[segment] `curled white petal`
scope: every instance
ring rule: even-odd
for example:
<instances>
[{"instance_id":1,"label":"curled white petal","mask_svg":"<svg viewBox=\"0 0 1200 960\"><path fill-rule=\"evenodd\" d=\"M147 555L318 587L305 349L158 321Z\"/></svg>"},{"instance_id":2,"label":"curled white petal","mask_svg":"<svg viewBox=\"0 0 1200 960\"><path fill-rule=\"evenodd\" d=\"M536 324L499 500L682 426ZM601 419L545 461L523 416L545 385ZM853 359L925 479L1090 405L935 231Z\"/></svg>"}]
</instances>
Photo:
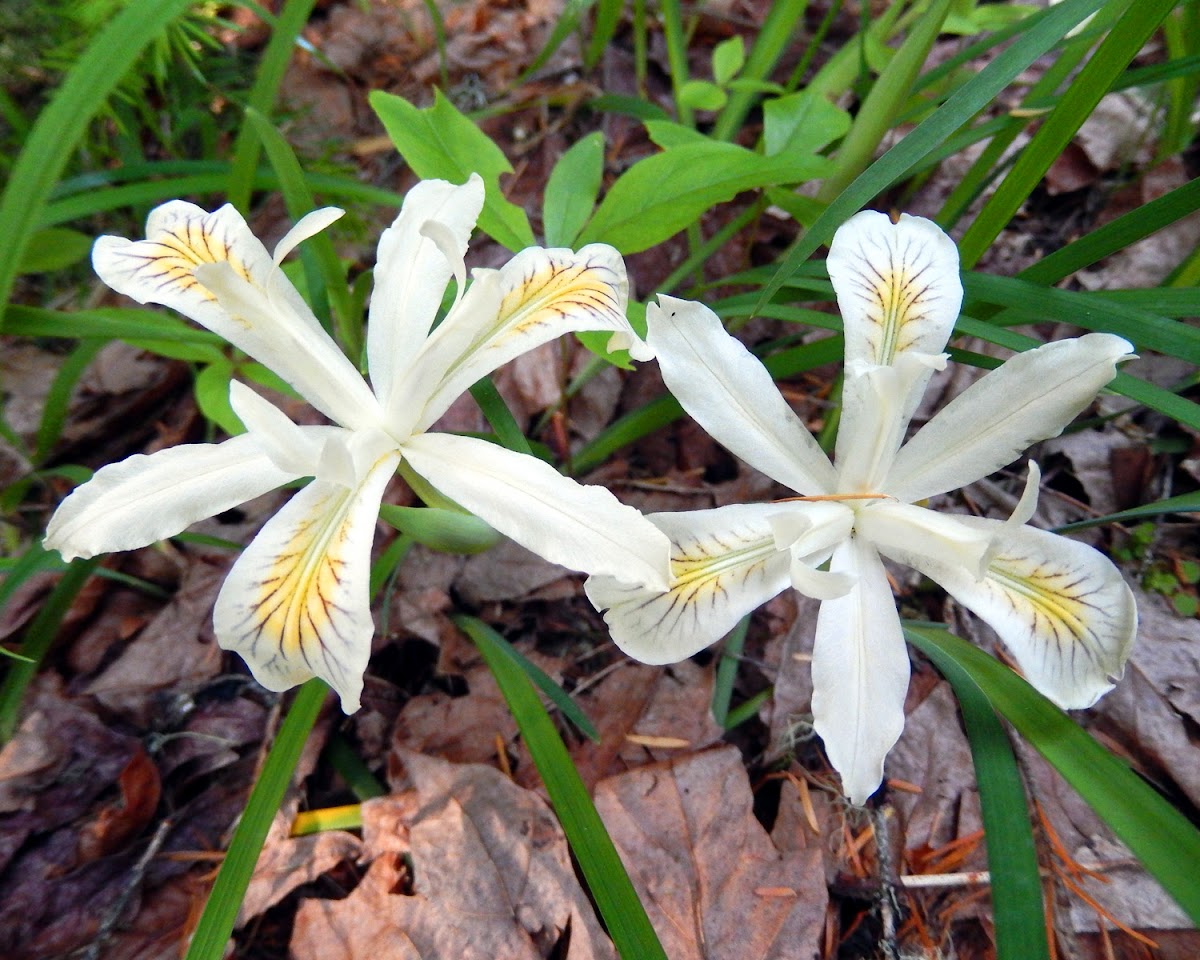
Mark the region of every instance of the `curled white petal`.
<instances>
[{"instance_id":1,"label":"curled white petal","mask_svg":"<svg viewBox=\"0 0 1200 960\"><path fill-rule=\"evenodd\" d=\"M383 491L400 457L393 452L376 461L354 489L316 479L272 517L238 559L223 585L214 610L214 623L219 645L242 656L259 682L268 689L281 692L316 675L324 680L339 694L344 712L357 711L374 629L369 598L370 550Z\"/></svg>"},{"instance_id":2,"label":"curled white petal","mask_svg":"<svg viewBox=\"0 0 1200 960\"><path fill-rule=\"evenodd\" d=\"M688 413L723 446L755 468L801 494L833 493L837 487L834 468L811 434L787 404L762 363L724 329L717 315L701 304L659 295L659 303L647 305L648 342L658 359L664 381Z\"/></svg>"},{"instance_id":3,"label":"curled white petal","mask_svg":"<svg viewBox=\"0 0 1200 960\"><path fill-rule=\"evenodd\" d=\"M235 413L279 469L297 477L315 475L322 448L330 432L341 428L324 428L302 427L290 420L279 408L244 384L235 380L230 383L230 404Z\"/></svg>"},{"instance_id":4,"label":"curled white petal","mask_svg":"<svg viewBox=\"0 0 1200 960\"><path fill-rule=\"evenodd\" d=\"M823 601L818 615L812 665L814 727L823 740L829 761L842 777L843 790L854 804L863 804L882 782L884 759L904 728L904 704L910 672L907 651L887 576L878 555L869 542L858 536L835 549L829 570L853 578L854 586L842 597Z\"/></svg>"},{"instance_id":5,"label":"curled white petal","mask_svg":"<svg viewBox=\"0 0 1200 960\"><path fill-rule=\"evenodd\" d=\"M442 434L420 434L403 443L403 455L413 470L447 497L484 520L500 532L553 563L586 573L611 575L627 583L635 583L659 590L667 589L669 573L669 543L665 535L633 508L623 504L605 488L581 485L534 457L510 451L480 439Z\"/></svg>"},{"instance_id":6,"label":"curled white petal","mask_svg":"<svg viewBox=\"0 0 1200 960\"><path fill-rule=\"evenodd\" d=\"M630 656L645 663L660 664L681 661L723 637L744 616L789 586L790 553L777 547L769 516L778 504L730 505L710 510L648 515L648 519L670 538L672 577L667 592L623 584L611 576L592 576L584 586L588 599L603 613L616 645Z\"/></svg>"},{"instance_id":7,"label":"curled white petal","mask_svg":"<svg viewBox=\"0 0 1200 960\"><path fill-rule=\"evenodd\" d=\"M1071 420L1091 403L1100 389L1114 377L1119 362L1132 356L1130 343L1115 335L1094 333L1080 338L1056 341L1016 355L977 381L934 416L897 454L885 491L910 503L969 484L1005 466L1035 442L1058 435Z\"/></svg>"},{"instance_id":8,"label":"curled white petal","mask_svg":"<svg viewBox=\"0 0 1200 960\"><path fill-rule=\"evenodd\" d=\"M177 534L196 521L221 513L303 475L281 470L255 438L246 434L218 444L180 445L148 455L137 455L104 467L63 501L48 524L45 546L61 551L64 559L93 556L100 553L134 549Z\"/></svg>"},{"instance_id":9,"label":"curled white petal","mask_svg":"<svg viewBox=\"0 0 1200 960\"><path fill-rule=\"evenodd\" d=\"M297 246L305 240L319 233L344 215L345 210L335 207L325 207L312 211L297 221L277 244L273 253L273 262L277 265Z\"/></svg>"},{"instance_id":10,"label":"curled white petal","mask_svg":"<svg viewBox=\"0 0 1200 960\"><path fill-rule=\"evenodd\" d=\"M994 531L979 528L963 522L964 516L942 513L913 505L894 502L879 502L863 508L859 513L856 529L859 534L872 542L879 551L890 558L911 565L914 557L929 556L944 564L960 567L976 578L983 577L986 558L994 539Z\"/></svg>"},{"instance_id":11,"label":"curled white petal","mask_svg":"<svg viewBox=\"0 0 1200 960\"><path fill-rule=\"evenodd\" d=\"M378 423L379 405L362 377L325 331L301 320L291 309L287 300L245 281L227 262L200 265L193 271L197 279L216 299L232 320L232 328L227 338L277 373L315 407L335 422L353 428Z\"/></svg>"}]
</instances>

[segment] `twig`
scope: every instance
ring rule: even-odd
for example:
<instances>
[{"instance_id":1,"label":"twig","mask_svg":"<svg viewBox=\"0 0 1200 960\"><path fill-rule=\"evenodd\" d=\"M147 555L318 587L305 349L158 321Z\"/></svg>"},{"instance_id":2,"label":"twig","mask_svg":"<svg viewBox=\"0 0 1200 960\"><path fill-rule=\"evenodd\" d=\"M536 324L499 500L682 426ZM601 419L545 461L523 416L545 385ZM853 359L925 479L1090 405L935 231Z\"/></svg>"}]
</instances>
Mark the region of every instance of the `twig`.
<instances>
[{"instance_id":1,"label":"twig","mask_svg":"<svg viewBox=\"0 0 1200 960\"><path fill-rule=\"evenodd\" d=\"M120 894L103 915L96 936L80 956L82 960L99 960L102 951L112 936L121 917L135 893L140 890L146 872L150 863L160 849L173 825L173 821L169 818L160 822L146 849L133 867L129 877Z\"/></svg>"}]
</instances>

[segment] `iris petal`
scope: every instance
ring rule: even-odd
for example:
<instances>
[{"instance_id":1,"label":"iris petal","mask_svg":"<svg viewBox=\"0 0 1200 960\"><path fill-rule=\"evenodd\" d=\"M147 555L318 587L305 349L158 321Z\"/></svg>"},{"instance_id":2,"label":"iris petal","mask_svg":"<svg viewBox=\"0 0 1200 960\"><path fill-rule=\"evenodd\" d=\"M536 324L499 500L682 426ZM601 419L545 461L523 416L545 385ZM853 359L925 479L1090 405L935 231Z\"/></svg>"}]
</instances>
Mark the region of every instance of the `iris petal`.
<instances>
[{"instance_id":1,"label":"iris petal","mask_svg":"<svg viewBox=\"0 0 1200 960\"><path fill-rule=\"evenodd\" d=\"M314 676L323 678L339 695L346 714L357 710L374 629L368 593L370 553L382 493L400 458L393 452L379 458L354 489L318 479L307 486L272 517L238 559L227 578L215 605L214 622L219 645L242 656L261 685L280 692Z\"/></svg>"},{"instance_id":2,"label":"iris petal","mask_svg":"<svg viewBox=\"0 0 1200 960\"><path fill-rule=\"evenodd\" d=\"M710 510L648 515L648 519L671 538L671 584L666 592L625 585L610 577L592 576L584 588L593 605L603 611L614 640L623 651L642 662L658 664L683 660L726 635L741 618L790 585L790 553L777 547L770 517L779 510L778 504L730 505Z\"/></svg>"}]
</instances>

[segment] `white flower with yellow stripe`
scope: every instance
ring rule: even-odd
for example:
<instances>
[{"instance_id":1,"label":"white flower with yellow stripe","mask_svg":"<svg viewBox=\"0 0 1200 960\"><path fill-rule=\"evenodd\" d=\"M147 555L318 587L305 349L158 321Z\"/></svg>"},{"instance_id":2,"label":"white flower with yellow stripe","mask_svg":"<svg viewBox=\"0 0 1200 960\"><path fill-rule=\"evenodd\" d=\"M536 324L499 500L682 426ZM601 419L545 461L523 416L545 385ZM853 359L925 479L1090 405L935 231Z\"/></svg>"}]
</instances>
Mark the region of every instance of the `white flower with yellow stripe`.
<instances>
[{"instance_id":1,"label":"white flower with yellow stripe","mask_svg":"<svg viewBox=\"0 0 1200 960\"><path fill-rule=\"evenodd\" d=\"M524 546L557 564L658 590L668 587L669 541L656 527L602 488L579 485L536 458L507 450L481 439L426 432L468 386L519 354L569 331L612 331L611 347L649 356L626 319L627 283L624 265L616 250L596 243L579 250L533 248L522 251L500 269L475 269L468 287L463 257L485 195L479 176L464 184L423 181L408 194L399 215L380 241L367 337L370 386L332 340L279 267L289 250L342 215L336 208L317 210L297 223L270 255L230 205L209 214L191 203L171 201L150 213L144 241L102 236L93 247L94 269L112 288L137 300L173 307L272 369L335 425L302 427L250 388L233 381L229 400L248 432L220 443L179 446L104 467L65 500L50 521L45 543L68 559L145 546L298 478L315 477L271 518L235 563L215 603L214 622L220 646L240 653L262 685L278 692L317 675L334 687L346 712L357 710L374 629L368 592L370 552L383 490L401 461L433 487ZM457 280L456 300L439 326L432 326L451 276Z\"/></svg>"},{"instance_id":2,"label":"white flower with yellow stripe","mask_svg":"<svg viewBox=\"0 0 1200 960\"><path fill-rule=\"evenodd\" d=\"M1032 683L1063 708L1089 707L1120 677L1137 629L1134 598L1113 563L1090 547L1026 525L1035 509L1040 474L1031 460L1024 494L1008 521L938 513L918 504L994 473L1034 442L1058 435L1111 378L1132 347L1120 337L1100 333L1049 344L1016 356L975 382L903 444L906 429L933 372L946 366L944 350L962 300L957 248L930 220L863 212L842 225L833 240L827 265L844 321L846 359L842 415L832 463L785 401L762 364L723 328L715 313L699 304L662 296L648 310L648 343L657 356L665 382L689 414L730 451L798 495L782 501L649 516L672 539L672 585L666 592L592 576L585 587L625 653L648 663L682 660L720 638L748 613L789 586L821 601L812 662L814 722L849 798L861 805L882 782L884 758L902 731L910 664L882 556L909 565L930 577L994 628Z\"/></svg>"}]
</instances>

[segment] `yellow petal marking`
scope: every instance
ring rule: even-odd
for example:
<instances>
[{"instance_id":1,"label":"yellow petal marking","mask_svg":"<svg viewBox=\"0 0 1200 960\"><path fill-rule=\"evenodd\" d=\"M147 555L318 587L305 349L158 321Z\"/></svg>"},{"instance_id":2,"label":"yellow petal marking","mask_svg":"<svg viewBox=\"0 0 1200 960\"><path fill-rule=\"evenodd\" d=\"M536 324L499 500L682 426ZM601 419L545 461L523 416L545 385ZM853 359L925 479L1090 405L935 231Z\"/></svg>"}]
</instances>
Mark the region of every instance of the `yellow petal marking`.
<instances>
[{"instance_id":1,"label":"yellow petal marking","mask_svg":"<svg viewBox=\"0 0 1200 960\"><path fill-rule=\"evenodd\" d=\"M986 576L1000 587L1015 613L1028 622L1034 635L1056 643L1060 652L1081 647L1095 661L1092 645L1086 641L1096 633L1089 621L1105 615L1103 608L1089 599L1100 592L1100 586L1087 576L1086 572L1065 567L1055 568L1044 565L1030 565L1031 557L999 556L990 563ZM1028 572L1017 573L1024 566Z\"/></svg>"},{"instance_id":2,"label":"yellow petal marking","mask_svg":"<svg viewBox=\"0 0 1200 960\"><path fill-rule=\"evenodd\" d=\"M145 264L136 272L140 277L158 281L159 288L174 286L183 291L192 291L210 301L216 300L215 296L200 284L194 275L195 268L201 264L227 262L243 279L250 281L249 270L241 260L233 255L229 243L207 224L209 217L194 217L181 220L173 228L160 231L153 237L134 244L128 255Z\"/></svg>"},{"instance_id":3,"label":"yellow petal marking","mask_svg":"<svg viewBox=\"0 0 1200 960\"><path fill-rule=\"evenodd\" d=\"M625 320L617 292L617 277L611 269L598 263L563 262L550 258L548 262L530 268L520 283L504 297L495 320L489 327L481 331L444 374L443 383L486 351L501 349L505 343L544 326L555 326L555 337L566 330L557 328L556 323L581 310L599 319L603 328L617 330L624 326Z\"/></svg>"},{"instance_id":4,"label":"yellow petal marking","mask_svg":"<svg viewBox=\"0 0 1200 960\"><path fill-rule=\"evenodd\" d=\"M672 542L671 570L672 576L670 589L665 593L652 593L632 587L629 591L633 596L623 614L639 616L639 626L648 631L673 631L681 629L684 618L690 618L694 625L700 625L702 608L715 609L720 603L731 601L730 590L747 587L752 578L765 576L767 563L773 558L786 557L786 553L778 551L771 536L741 547L725 542L719 535L711 534L702 539L696 538L685 544ZM756 606L767 598L757 598L752 605Z\"/></svg>"},{"instance_id":5,"label":"yellow petal marking","mask_svg":"<svg viewBox=\"0 0 1200 960\"><path fill-rule=\"evenodd\" d=\"M339 486L316 506L308 520L298 525L291 540L259 582L259 592L250 629L273 639L285 659L308 658L306 651L327 645L324 638L331 632L333 615L339 610L334 599L341 583L341 573L345 563L338 551L346 537L345 507L353 492Z\"/></svg>"}]
</instances>

